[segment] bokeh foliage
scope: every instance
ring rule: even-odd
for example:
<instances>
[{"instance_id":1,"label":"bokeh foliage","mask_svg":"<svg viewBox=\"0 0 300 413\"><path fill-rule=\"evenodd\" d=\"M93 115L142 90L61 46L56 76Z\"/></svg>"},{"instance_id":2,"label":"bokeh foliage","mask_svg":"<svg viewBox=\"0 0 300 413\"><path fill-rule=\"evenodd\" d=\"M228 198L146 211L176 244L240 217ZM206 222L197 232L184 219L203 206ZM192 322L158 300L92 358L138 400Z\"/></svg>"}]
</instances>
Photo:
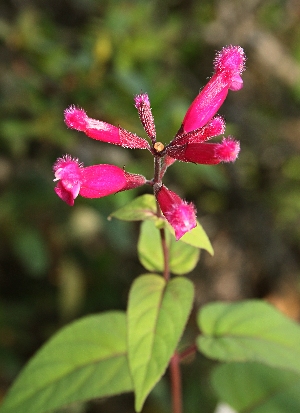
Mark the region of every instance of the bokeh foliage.
<instances>
[{"instance_id":1,"label":"bokeh foliage","mask_svg":"<svg viewBox=\"0 0 300 413\"><path fill-rule=\"evenodd\" d=\"M88 165L99 163L112 163L152 178L152 158L146 151L128 150L89 140L82 134L67 129L63 122L63 110L72 103L83 107L91 116L123 127L144 136L133 102L133 95L142 91L148 92L155 117L159 141L168 142L178 129L187 107L211 74L213 54L225 44L239 44L244 47L248 58L243 90L230 94L220 111L227 121L227 132L241 140L241 155L234 165L208 167L176 163L166 174L166 184L197 205L199 220L211 236L215 250L214 258L205 255L192 276L199 288L198 304L218 298L231 300L247 297L268 297L294 317L299 317L299 296L295 286L299 282L300 206L300 86L300 6L298 0L202 0L132 1L126 0L54 0L6 0L0 4L0 253L0 389L2 394L25 362L46 339L64 323L81 315L105 310L125 308L129 286L141 269L136 257L137 226L115 220L107 221L108 215L144 191L126 192L95 201L78 199L73 208L67 207L53 192L52 164L57 157L69 152ZM197 369L201 365L201 377L195 370L184 371L188 377L184 383L187 413L199 403L210 413L214 407L212 391L207 385L208 362L199 358L196 362ZM164 411L166 389L160 387L155 394L156 411ZM97 404L88 411L109 412L108 404Z\"/></svg>"}]
</instances>

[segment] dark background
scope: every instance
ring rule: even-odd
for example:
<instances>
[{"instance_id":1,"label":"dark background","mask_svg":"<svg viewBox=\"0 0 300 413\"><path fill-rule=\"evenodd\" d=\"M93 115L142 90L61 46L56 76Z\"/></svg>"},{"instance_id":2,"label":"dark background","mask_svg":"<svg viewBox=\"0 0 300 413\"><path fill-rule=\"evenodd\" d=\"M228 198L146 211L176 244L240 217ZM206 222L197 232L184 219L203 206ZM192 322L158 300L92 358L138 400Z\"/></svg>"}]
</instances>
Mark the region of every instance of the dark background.
<instances>
[{"instance_id":1,"label":"dark background","mask_svg":"<svg viewBox=\"0 0 300 413\"><path fill-rule=\"evenodd\" d=\"M167 144L177 131L189 105L211 74L215 52L227 44L240 44L247 54L247 70L243 73L244 87L240 92L231 92L219 112L227 121L226 135L231 134L241 141L241 152L237 161L232 165L206 166L177 163L170 168L165 178L166 185L196 205L199 219L212 240L215 251L213 258L204 252L196 269L190 275L197 288L197 306L212 300L234 300L256 297L268 299L291 317L299 320L300 178L300 6L299 0L202 0L129 1L99 0L3 0L0 4L0 365L0 399L27 360L62 325L83 315L113 309L125 309L128 290L133 279L145 271L138 262L136 251L138 224L106 220L109 214L138 195L151 190L147 187L97 200L77 199L73 208L67 206L54 193L52 166L58 156L68 153L81 159L86 166L99 163L111 163L152 178L154 161L148 151L129 150L91 140L81 133L67 129L63 121L63 110L72 103L83 107L90 116L118 125L145 137L132 101L136 92L149 92L159 140ZM185 412L213 412L216 400L208 381L211 362L198 355L193 364L183 365ZM132 395L127 395L84 405L79 404L63 411L70 413L133 412ZM167 375L150 397L143 412L168 412L168 379Z\"/></svg>"}]
</instances>

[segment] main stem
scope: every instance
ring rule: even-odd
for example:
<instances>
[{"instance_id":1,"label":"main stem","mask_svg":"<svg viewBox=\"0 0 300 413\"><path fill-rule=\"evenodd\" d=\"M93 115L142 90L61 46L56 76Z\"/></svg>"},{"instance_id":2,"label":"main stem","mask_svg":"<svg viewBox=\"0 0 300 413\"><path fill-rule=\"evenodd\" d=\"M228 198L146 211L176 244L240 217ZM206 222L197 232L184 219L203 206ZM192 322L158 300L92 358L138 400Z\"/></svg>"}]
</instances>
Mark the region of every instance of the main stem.
<instances>
[{"instance_id":1,"label":"main stem","mask_svg":"<svg viewBox=\"0 0 300 413\"><path fill-rule=\"evenodd\" d=\"M181 381L180 360L180 356L176 351L170 361L170 373L171 387L172 409L172 413L182 413L182 394ZM161 241L163 253L164 261L164 269L163 273L164 279L168 282L170 278L169 261L169 249L166 240L165 227L160 230Z\"/></svg>"},{"instance_id":2,"label":"main stem","mask_svg":"<svg viewBox=\"0 0 300 413\"><path fill-rule=\"evenodd\" d=\"M179 353L175 352L171 359L170 364L170 373L171 383L172 405L172 413L182 413L182 396L181 377L180 362L180 358Z\"/></svg>"},{"instance_id":3,"label":"main stem","mask_svg":"<svg viewBox=\"0 0 300 413\"><path fill-rule=\"evenodd\" d=\"M172 413L182 413L182 394L181 381L180 360L180 356L176 351L170 361L170 372L171 386L172 408ZM167 283L170 279L169 256L169 249L166 238L166 232L164 227L159 230L160 231L160 235L163 254L164 265L163 276ZM154 175L153 184L161 184L162 172L161 158L155 156L154 165ZM162 212L157 201L157 216L161 218Z\"/></svg>"}]
</instances>

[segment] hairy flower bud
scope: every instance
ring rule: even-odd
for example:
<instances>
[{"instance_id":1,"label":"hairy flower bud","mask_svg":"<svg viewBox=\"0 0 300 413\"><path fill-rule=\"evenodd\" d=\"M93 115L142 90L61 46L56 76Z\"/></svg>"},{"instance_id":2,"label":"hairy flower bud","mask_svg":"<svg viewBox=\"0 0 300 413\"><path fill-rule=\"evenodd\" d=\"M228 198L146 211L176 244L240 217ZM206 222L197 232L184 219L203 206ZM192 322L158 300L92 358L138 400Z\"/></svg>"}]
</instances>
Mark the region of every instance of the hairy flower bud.
<instances>
[{"instance_id":1,"label":"hairy flower bud","mask_svg":"<svg viewBox=\"0 0 300 413\"><path fill-rule=\"evenodd\" d=\"M119 127L114 126L108 123L90 118L87 115L85 111L72 105L64 111L66 125L70 128L80 131L82 131L89 137L97 140L114 144L129 148L149 149L149 144L145 139L141 138L134 134Z\"/></svg>"},{"instance_id":2,"label":"hairy flower bud","mask_svg":"<svg viewBox=\"0 0 300 413\"><path fill-rule=\"evenodd\" d=\"M198 129L185 133L180 133L176 136L174 140L170 142L169 146L178 146L183 145L189 143L198 143L203 142L210 139L215 136L225 133L225 123L224 119L220 116L215 116L211 121L204 126Z\"/></svg>"},{"instance_id":3,"label":"hairy flower bud","mask_svg":"<svg viewBox=\"0 0 300 413\"><path fill-rule=\"evenodd\" d=\"M154 120L151 109L148 94L144 93L135 96L135 107L137 108L140 120L144 128L144 129L148 136L152 141L154 143L156 139L156 132L155 127Z\"/></svg>"},{"instance_id":4,"label":"hairy flower bud","mask_svg":"<svg viewBox=\"0 0 300 413\"><path fill-rule=\"evenodd\" d=\"M215 165L221 162L231 162L235 161L237 157L240 150L240 146L239 142L230 137L224 138L221 143L189 143L181 146L171 147L167 147L167 154L173 158L186 162L191 162L199 164Z\"/></svg>"}]
</instances>

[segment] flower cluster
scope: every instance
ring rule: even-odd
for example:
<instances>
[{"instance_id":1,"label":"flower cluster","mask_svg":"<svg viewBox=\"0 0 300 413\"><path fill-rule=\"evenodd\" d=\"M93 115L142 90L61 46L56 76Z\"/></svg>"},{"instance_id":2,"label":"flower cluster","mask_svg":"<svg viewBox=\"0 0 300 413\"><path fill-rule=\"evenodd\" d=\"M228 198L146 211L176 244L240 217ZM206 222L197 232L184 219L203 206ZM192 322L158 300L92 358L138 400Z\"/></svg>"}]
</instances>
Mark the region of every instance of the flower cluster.
<instances>
[{"instance_id":1,"label":"flower cluster","mask_svg":"<svg viewBox=\"0 0 300 413\"><path fill-rule=\"evenodd\" d=\"M156 140L156 131L148 95L144 93L135 96L135 106L138 111L139 117L150 142L122 128L111 125L105 122L89 118L84 110L71 106L65 110L65 122L68 127L83 132L90 138L132 149L148 149L155 158L155 165L154 178L150 181L143 176L126 172L117 166L105 164L85 167L77 160L68 155L58 159L53 168L57 184L54 191L63 201L72 206L76 197L98 198L121 191L131 189L147 183L153 186L154 193L163 215L173 228L177 240L196 226L196 214L194 205L183 200L175 193L164 186L162 180L167 168L177 160L199 164L215 165L221 162L232 162L236 160L240 149L239 142L231 137L223 137L219 144L206 141L225 132L225 120L216 114L228 94L228 90L238 91L244 85L241 76L244 69L245 59L243 49L238 46L227 46L217 53L214 63L214 74L189 107L179 130L170 143L166 145Z\"/></svg>"}]
</instances>

